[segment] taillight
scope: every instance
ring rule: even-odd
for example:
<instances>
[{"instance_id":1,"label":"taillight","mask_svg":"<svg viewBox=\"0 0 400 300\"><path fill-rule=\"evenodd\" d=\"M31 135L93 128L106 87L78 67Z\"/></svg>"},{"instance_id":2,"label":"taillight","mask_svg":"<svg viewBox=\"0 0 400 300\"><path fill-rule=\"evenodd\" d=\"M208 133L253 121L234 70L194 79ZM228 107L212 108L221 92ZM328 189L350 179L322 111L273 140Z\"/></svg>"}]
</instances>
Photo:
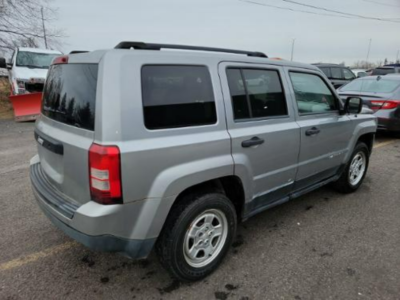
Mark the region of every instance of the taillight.
<instances>
[{"instance_id":1,"label":"taillight","mask_svg":"<svg viewBox=\"0 0 400 300\"><path fill-rule=\"evenodd\" d=\"M59 64L68 64L68 61L69 57L67 56L57 56L59 57L54 58L52 62L52 65Z\"/></svg>"},{"instance_id":2,"label":"taillight","mask_svg":"<svg viewBox=\"0 0 400 300\"><path fill-rule=\"evenodd\" d=\"M120 166L121 166L120 157L120 152L118 146L103 146L96 144L92 144L89 150L89 166L91 199L101 204L122 204L122 190Z\"/></svg>"},{"instance_id":3,"label":"taillight","mask_svg":"<svg viewBox=\"0 0 400 300\"><path fill-rule=\"evenodd\" d=\"M392 109L396 108L400 106L400 100L373 100L375 101L371 101L372 107L372 109L378 110L381 109Z\"/></svg>"}]
</instances>

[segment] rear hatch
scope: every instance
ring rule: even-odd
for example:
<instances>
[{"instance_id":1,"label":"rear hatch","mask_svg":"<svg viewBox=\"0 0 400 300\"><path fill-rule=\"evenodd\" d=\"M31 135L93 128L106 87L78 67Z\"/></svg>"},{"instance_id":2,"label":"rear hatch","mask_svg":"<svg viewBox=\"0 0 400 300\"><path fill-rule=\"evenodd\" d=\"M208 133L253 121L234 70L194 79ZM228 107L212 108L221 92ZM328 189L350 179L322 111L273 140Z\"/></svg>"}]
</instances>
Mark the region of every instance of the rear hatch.
<instances>
[{"instance_id":1,"label":"rear hatch","mask_svg":"<svg viewBox=\"0 0 400 300\"><path fill-rule=\"evenodd\" d=\"M72 201L79 205L90 201L90 197L88 157L89 149L94 139L94 130L96 99L96 92L98 68L98 64L76 63L70 64L57 64L50 67L43 94L42 109L42 116L37 122L35 132L42 171L50 183L60 192Z\"/></svg>"}]
</instances>

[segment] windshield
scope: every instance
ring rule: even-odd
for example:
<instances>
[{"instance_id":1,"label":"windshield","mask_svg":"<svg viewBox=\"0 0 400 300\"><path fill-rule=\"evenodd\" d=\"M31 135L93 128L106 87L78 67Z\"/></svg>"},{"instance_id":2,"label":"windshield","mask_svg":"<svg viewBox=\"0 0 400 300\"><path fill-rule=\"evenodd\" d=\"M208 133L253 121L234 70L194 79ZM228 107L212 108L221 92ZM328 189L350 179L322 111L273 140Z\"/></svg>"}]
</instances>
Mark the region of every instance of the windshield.
<instances>
[{"instance_id":1,"label":"windshield","mask_svg":"<svg viewBox=\"0 0 400 300\"><path fill-rule=\"evenodd\" d=\"M344 86L339 90L342 92L360 92L383 93L388 93L392 92L397 89L400 85L400 75L398 80L389 79L381 77L368 79L359 80L355 80Z\"/></svg>"},{"instance_id":2,"label":"windshield","mask_svg":"<svg viewBox=\"0 0 400 300\"><path fill-rule=\"evenodd\" d=\"M19 51L16 60L16 66L24 67L48 69L51 63L54 58L61 55L61 54L38 53L33 52L29 52Z\"/></svg>"}]
</instances>

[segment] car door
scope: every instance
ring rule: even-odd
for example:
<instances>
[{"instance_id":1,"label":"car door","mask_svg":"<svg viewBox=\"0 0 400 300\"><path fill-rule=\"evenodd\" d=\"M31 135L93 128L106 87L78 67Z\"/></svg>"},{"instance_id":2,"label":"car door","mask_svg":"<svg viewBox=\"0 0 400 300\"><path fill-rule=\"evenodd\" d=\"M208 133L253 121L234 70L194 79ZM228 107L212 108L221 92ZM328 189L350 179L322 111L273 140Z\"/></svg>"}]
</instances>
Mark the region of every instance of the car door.
<instances>
[{"instance_id":1,"label":"car door","mask_svg":"<svg viewBox=\"0 0 400 300\"><path fill-rule=\"evenodd\" d=\"M291 68L286 68L286 73L291 84L292 92L297 104L296 111L296 116L297 122L301 129L301 146L299 158L299 165L296 179L295 190L298 191L318 182L322 181L337 174L341 166L348 149L348 142L352 134L352 127L348 116L339 114L339 110L342 105L337 95L324 78L320 72Z\"/></svg>"},{"instance_id":2,"label":"car door","mask_svg":"<svg viewBox=\"0 0 400 300\"><path fill-rule=\"evenodd\" d=\"M300 129L295 120L293 106L290 101L290 96L288 92L288 84L283 74L283 68L277 66L231 63L225 62L219 64L219 73L223 90L228 129L232 143L232 154L235 165L235 175L242 179L246 195L245 215L279 202L285 200L292 189L297 170L297 164L300 147Z\"/></svg>"}]
</instances>

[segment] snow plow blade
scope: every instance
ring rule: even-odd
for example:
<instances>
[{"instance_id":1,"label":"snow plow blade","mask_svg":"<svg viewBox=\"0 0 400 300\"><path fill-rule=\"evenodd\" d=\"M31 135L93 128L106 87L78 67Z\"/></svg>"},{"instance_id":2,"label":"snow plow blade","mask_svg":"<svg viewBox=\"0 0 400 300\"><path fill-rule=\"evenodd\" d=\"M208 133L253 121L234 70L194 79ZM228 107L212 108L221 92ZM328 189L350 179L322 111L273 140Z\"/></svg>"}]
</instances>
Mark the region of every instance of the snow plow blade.
<instances>
[{"instance_id":1,"label":"snow plow blade","mask_svg":"<svg viewBox=\"0 0 400 300\"><path fill-rule=\"evenodd\" d=\"M42 93L29 93L31 94L15 95L10 96L10 100L12 104L14 111L14 118L16 122L20 122L36 120L39 115L40 115L41 107Z\"/></svg>"}]
</instances>

